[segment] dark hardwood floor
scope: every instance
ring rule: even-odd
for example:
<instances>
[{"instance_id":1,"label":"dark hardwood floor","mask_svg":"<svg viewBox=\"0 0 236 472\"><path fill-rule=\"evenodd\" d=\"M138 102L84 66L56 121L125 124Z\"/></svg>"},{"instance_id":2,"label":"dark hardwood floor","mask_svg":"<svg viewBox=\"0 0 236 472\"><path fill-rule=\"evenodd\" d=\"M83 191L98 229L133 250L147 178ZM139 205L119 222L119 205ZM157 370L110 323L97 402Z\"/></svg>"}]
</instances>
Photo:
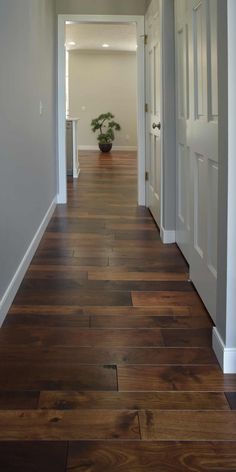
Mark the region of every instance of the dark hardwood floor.
<instances>
[{"instance_id":1,"label":"dark hardwood floor","mask_svg":"<svg viewBox=\"0 0 236 472\"><path fill-rule=\"evenodd\" d=\"M81 173L78 181L70 181L68 188L69 203L65 206L58 206L0 332L0 472L139 472L236 471L236 375L223 375L211 347L212 323L193 286L188 281L188 267L176 245L164 246L149 211L136 205L136 157L134 153L113 153L107 156L96 153L84 153L80 155Z\"/></svg>"}]
</instances>

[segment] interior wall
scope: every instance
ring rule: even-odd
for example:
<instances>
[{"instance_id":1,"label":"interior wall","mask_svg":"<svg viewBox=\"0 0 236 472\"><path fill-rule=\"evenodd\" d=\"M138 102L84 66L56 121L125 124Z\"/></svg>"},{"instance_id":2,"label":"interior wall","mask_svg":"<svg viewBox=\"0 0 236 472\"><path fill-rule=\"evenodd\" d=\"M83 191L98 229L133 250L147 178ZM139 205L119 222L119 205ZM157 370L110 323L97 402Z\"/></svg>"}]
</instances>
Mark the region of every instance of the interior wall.
<instances>
[{"instance_id":1,"label":"interior wall","mask_svg":"<svg viewBox=\"0 0 236 472\"><path fill-rule=\"evenodd\" d=\"M0 136L1 150L0 173L0 211L1 219L0 242L0 302L8 287L55 195L57 186L56 179L55 138L56 134L55 119L56 68L55 61L55 41L56 37L55 22L55 0L0 0L0 55L1 59L0 78ZM40 100L44 109L40 116Z\"/></svg>"},{"instance_id":2,"label":"interior wall","mask_svg":"<svg viewBox=\"0 0 236 472\"><path fill-rule=\"evenodd\" d=\"M145 6L147 10L152 0L146 0L145 2Z\"/></svg>"},{"instance_id":3,"label":"interior wall","mask_svg":"<svg viewBox=\"0 0 236 472\"><path fill-rule=\"evenodd\" d=\"M135 53L115 52L84 52L76 50L69 53L69 107L71 116L80 118L78 129L78 138L80 146L97 146L97 135L92 132L90 124L92 119L100 115L109 111L115 115L115 119L121 126L121 131L115 133L115 138L114 145L124 147L137 147L137 59Z\"/></svg>"},{"instance_id":4,"label":"interior wall","mask_svg":"<svg viewBox=\"0 0 236 472\"><path fill-rule=\"evenodd\" d=\"M57 14L75 14L112 15L144 15L145 11L145 0L101 0L97 1L91 0L56 0L56 8Z\"/></svg>"}]
</instances>

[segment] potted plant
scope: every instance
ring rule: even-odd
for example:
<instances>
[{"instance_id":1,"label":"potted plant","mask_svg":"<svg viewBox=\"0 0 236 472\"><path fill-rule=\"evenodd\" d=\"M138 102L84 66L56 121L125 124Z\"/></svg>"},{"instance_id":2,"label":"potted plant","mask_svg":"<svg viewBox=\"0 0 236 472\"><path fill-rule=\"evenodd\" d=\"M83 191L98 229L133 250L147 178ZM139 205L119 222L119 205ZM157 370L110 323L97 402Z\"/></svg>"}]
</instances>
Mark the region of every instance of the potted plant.
<instances>
[{"instance_id":1,"label":"potted plant","mask_svg":"<svg viewBox=\"0 0 236 472\"><path fill-rule=\"evenodd\" d=\"M102 152L109 152L112 148L112 141L114 141L115 137L114 131L120 131L121 127L118 123L114 121L114 115L112 115L109 111L108 113L102 114L97 117L98 118L93 119L91 123L92 130L94 133L99 130L99 133L97 139L99 143L99 147Z\"/></svg>"}]
</instances>

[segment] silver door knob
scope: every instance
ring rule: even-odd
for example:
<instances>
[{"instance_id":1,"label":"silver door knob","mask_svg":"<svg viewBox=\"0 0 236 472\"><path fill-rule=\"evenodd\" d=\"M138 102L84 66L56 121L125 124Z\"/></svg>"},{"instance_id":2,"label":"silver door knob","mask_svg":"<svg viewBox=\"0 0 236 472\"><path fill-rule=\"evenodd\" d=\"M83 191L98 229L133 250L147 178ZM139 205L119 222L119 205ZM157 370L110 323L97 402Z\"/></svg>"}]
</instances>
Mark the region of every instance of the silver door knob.
<instances>
[{"instance_id":1,"label":"silver door knob","mask_svg":"<svg viewBox=\"0 0 236 472\"><path fill-rule=\"evenodd\" d=\"M157 123L153 123L152 126L153 130L154 129L158 128L160 131L161 127L161 123L159 121L158 125Z\"/></svg>"}]
</instances>

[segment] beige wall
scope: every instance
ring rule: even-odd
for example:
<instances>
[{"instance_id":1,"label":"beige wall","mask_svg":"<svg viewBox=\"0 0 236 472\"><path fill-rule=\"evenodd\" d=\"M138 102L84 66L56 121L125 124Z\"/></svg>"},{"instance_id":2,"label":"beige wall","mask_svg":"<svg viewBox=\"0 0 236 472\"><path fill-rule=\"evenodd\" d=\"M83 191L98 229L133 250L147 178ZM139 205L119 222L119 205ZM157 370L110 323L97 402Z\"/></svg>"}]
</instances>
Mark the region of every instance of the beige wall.
<instances>
[{"instance_id":1,"label":"beige wall","mask_svg":"<svg viewBox=\"0 0 236 472\"><path fill-rule=\"evenodd\" d=\"M145 0L56 0L56 6L57 14L89 14L112 15L120 14L123 15L143 15L145 12Z\"/></svg>"},{"instance_id":2,"label":"beige wall","mask_svg":"<svg viewBox=\"0 0 236 472\"><path fill-rule=\"evenodd\" d=\"M115 119L120 123L122 130L116 133L115 146L137 146L137 117L136 113L137 91L137 65L136 54L128 53L107 52L103 53L97 52L86 52L72 51L70 54L69 65L70 115L80 118L79 127L79 145L86 146L92 146L97 145L96 135L91 131L90 123L92 119L102 113L110 111L115 115Z\"/></svg>"}]
</instances>

